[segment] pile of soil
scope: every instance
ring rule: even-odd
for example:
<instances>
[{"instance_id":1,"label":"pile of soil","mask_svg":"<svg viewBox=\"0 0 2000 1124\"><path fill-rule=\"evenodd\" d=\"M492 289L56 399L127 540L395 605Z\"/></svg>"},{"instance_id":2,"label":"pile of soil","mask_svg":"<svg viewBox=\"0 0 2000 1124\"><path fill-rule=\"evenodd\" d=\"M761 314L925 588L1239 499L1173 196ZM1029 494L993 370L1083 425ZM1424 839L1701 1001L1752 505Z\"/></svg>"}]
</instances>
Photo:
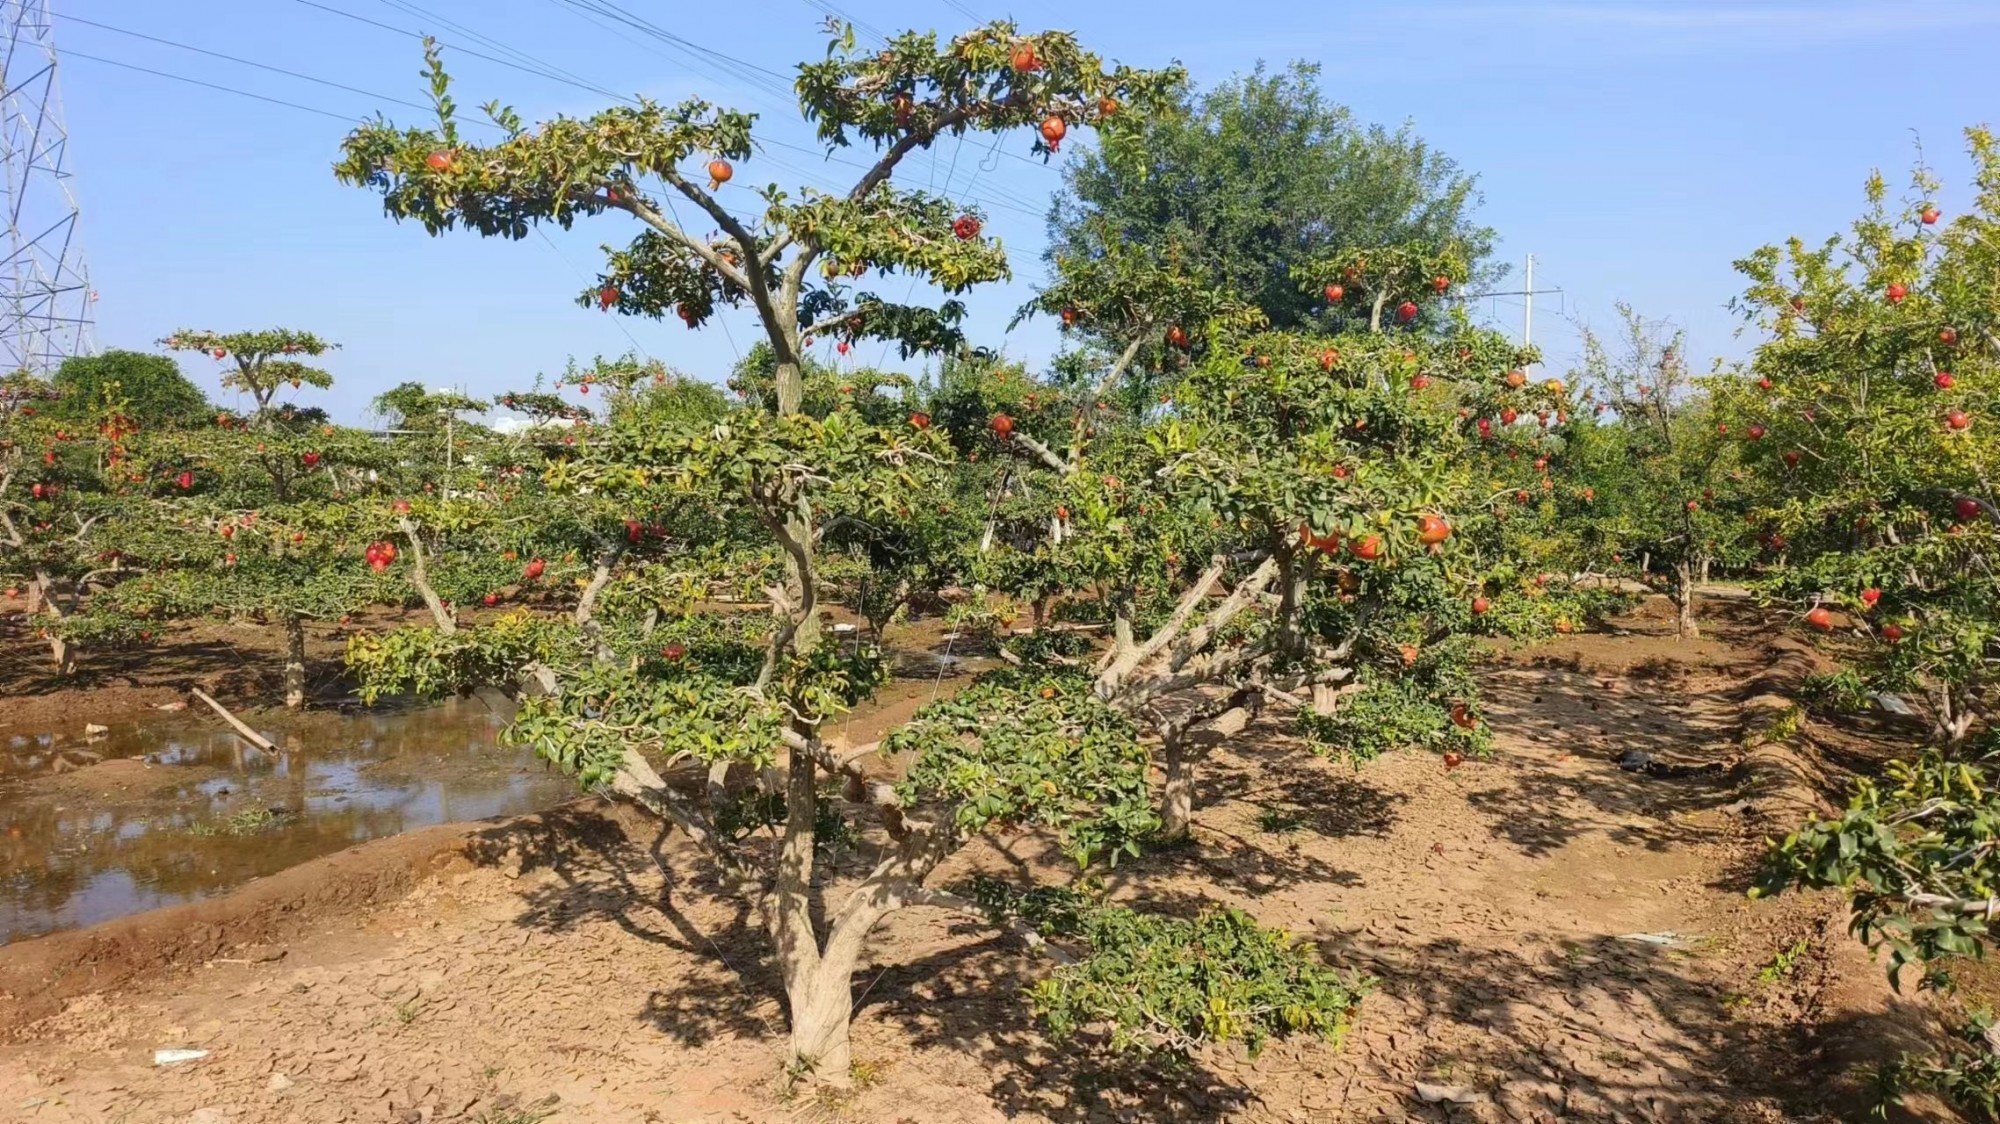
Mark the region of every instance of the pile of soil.
<instances>
[{"instance_id":1,"label":"pile of soil","mask_svg":"<svg viewBox=\"0 0 2000 1124\"><path fill-rule=\"evenodd\" d=\"M1214 901L1239 906L1374 981L1345 1042L1275 1042L1258 1058L1212 1050L1184 1072L1109 1070L1041 1035L1018 992L1046 969L1015 941L930 910L905 910L884 923L856 981L854 1047L861 1087L839 1102L788 1093L781 1075L785 1012L761 933L651 822L594 801L470 831L388 839L260 882L228 898L0 949L0 1111L33 1121L666 1121L848 1120L889 1124L1077 1124L1102 1121L1585 1120L1785 1121L1855 1114L1855 1064L1895 1054L1924 1030L1925 1012L1896 1000L1846 933L1838 899L1816 894L1753 903L1744 896L1763 838L1790 828L1772 808L1813 802L1838 769L1773 770L1743 750L1766 717L1750 704L1809 661L1776 647L1747 605L1704 610L1707 639L1683 645L1657 615L1621 619L1616 631L1504 654L1483 674L1498 755L1448 771L1433 754L1402 752L1360 766L1315 758L1271 720L1216 751L1200 770L1195 845L1123 863L1103 876L1113 893L1143 908L1186 911ZM1075 877L1030 837L969 848L941 876ZM1617 766L1632 749L1698 768L1666 778ZM154 1067L156 1048L207 1050L197 1061Z\"/></svg>"}]
</instances>

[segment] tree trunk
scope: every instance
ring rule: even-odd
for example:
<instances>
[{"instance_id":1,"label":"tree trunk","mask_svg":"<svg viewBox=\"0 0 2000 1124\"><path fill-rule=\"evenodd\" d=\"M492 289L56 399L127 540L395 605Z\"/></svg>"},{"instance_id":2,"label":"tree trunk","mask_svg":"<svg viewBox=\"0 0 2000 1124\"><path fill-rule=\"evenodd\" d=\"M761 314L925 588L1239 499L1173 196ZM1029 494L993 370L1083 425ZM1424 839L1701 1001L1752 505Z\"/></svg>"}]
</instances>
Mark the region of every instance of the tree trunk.
<instances>
[{"instance_id":1,"label":"tree trunk","mask_svg":"<svg viewBox=\"0 0 2000 1124\"><path fill-rule=\"evenodd\" d=\"M1186 838L1191 826L1193 790L1192 785L1192 763L1188 757L1183 731L1169 729L1164 737L1165 779L1162 797L1160 834L1163 839L1172 841Z\"/></svg>"},{"instance_id":2,"label":"tree trunk","mask_svg":"<svg viewBox=\"0 0 2000 1124\"><path fill-rule=\"evenodd\" d=\"M813 1083L844 1089L852 1083L852 1063L850 1039L853 958L849 956L844 964L832 958L821 961L815 970L802 977L788 992L791 1027L788 1068L794 1078L810 1078Z\"/></svg>"},{"instance_id":3,"label":"tree trunk","mask_svg":"<svg viewBox=\"0 0 2000 1124\"><path fill-rule=\"evenodd\" d=\"M306 693L305 635L302 620L297 615L287 614L284 619L287 648L284 669L284 696L286 708L299 709L304 705Z\"/></svg>"},{"instance_id":4,"label":"tree trunk","mask_svg":"<svg viewBox=\"0 0 2000 1124\"><path fill-rule=\"evenodd\" d=\"M1277 613L1278 651L1287 658L1297 658L1305 652L1306 641L1301 622L1303 603L1307 590L1305 567L1296 554L1288 553L1281 557L1282 570L1278 578L1281 598Z\"/></svg>"},{"instance_id":5,"label":"tree trunk","mask_svg":"<svg viewBox=\"0 0 2000 1124\"><path fill-rule=\"evenodd\" d=\"M1700 581L1704 584L1708 583L1710 579L1711 566L1713 559L1705 555L1702 559L1700 569Z\"/></svg>"},{"instance_id":6,"label":"tree trunk","mask_svg":"<svg viewBox=\"0 0 2000 1124\"><path fill-rule=\"evenodd\" d=\"M52 656L59 676L68 677L74 674L76 666L76 646L60 636L50 635L49 642Z\"/></svg>"},{"instance_id":7,"label":"tree trunk","mask_svg":"<svg viewBox=\"0 0 2000 1124\"><path fill-rule=\"evenodd\" d=\"M1675 570L1675 588L1674 599L1676 610L1676 637L1687 639L1698 637L1699 633L1693 614L1693 569L1690 561L1683 559L1677 563Z\"/></svg>"}]
</instances>

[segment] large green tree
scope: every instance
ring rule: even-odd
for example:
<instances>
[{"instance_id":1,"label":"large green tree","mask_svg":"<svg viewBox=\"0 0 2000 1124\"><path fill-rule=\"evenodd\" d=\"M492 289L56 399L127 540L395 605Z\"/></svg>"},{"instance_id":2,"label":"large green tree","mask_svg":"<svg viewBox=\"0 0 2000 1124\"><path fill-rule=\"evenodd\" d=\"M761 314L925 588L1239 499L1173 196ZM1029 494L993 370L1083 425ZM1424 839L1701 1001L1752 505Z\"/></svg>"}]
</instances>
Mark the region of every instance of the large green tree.
<instances>
[{"instance_id":1,"label":"large green tree","mask_svg":"<svg viewBox=\"0 0 2000 1124\"><path fill-rule=\"evenodd\" d=\"M1478 200L1474 179L1405 126L1394 130L1364 124L1321 92L1318 66L1298 61L1281 73L1256 70L1198 96L1185 94L1177 112L1153 117L1115 149L1080 152L1065 167L1065 187L1051 209L1047 258L1052 263L1091 254L1103 239L1175 249L1181 268L1251 302L1277 330L1296 328L1325 305L1324 294L1295 284L1294 268L1335 252L1389 246L1456 246L1476 278L1490 252L1494 233L1471 217Z\"/></svg>"},{"instance_id":2,"label":"large green tree","mask_svg":"<svg viewBox=\"0 0 2000 1124\"><path fill-rule=\"evenodd\" d=\"M170 357L116 349L93 356L72 357L61 365L50 381L60 398L50 404L47 414L57 419L74 422L97 418L111 405L134 424L145 428L205 421L212 408L203 394Z\"/></svg>"},{"instance_id":3,"label":"large green tree","mask_svg":"<svg viewBox=\"0 0 2000 1124\"><path fill-rule=\"evenodd\" d=\"M438 233L454 228L519 239L535 224L624 219L639 228L579 300L589 306L704 325L725 305L754 312L770 359L737 380L755 400L714 422L690 412L670 425L615 406L602 429L583 420L552 449L546 481L577 508L623 505L623 533L599 556L570 626L555 632L510 625L406 630L350 651L367 691L432 691L521 674L533 685L512 733L592 787L669 818L714 865L722 884L761 913L791 1009L790 1070L835 1084L849 1081L853 975L877 926L894 911L919 905L983 913L982 902L931 884L941 862L987 829L1045 829L1079 859L1130 850L1155 821L1146 802L1146 757L1131 710L1110 705L1079 668L1009 670L922 712L875 747L840 746L829 722L871 692L887 671L881 653L820 636L820 610L838 583L828 566L879 558L878 581L905 579L895 548L932 537L916 513L943 493L953 449L921 410L890 412L867 384L836 383L826 403L808 342L833 337L838 355L866 336L928 353L957 347L959 308L887 302L855 283L873 274L906 274L953 294L1009 275L1004 248L947 197L897 185L903 158L946 137L1037 128L1036 151L1052 153L1071 128L1127 134L1166 101L1180 74L1108 66L1063 32L1024 35L1001 22L949 39L912 32L865 51L840 24L826 58L798 66L799 107L828 148L862 145L874 159L845 193L761 187L755 213L739 214L718 190L754 152L752 116L693 100L671 108L648 102L531 127L495 103L486 112L506 135L490 146L466 140L435 47L430 56L436 127L403 129L375 120L348 136L336 175L381 192L387 212ZM1232 956L1206 963L1201 985L1148 971L1147 991L1106 1011L1104 998L1131 994L1112 966L1155 964L1191 939L1179 925L1106 927L1118 947L1037 1000L1056 1028L1110 1023L1116 1043L1178 1049L1200 1041L1339 1029L1354 996L1281 936L1259 934L1283 959ZM765 578L770 614L718 617L627 592L673 576L644 566L665 539L648 534L647 512L699 509L756 535L748 562ZM878 831L879 861L837 884L831 854L856 830ZM1188 628L1209 579L1149 648L1158 655ZM993 417L987 447L1005 444L1012 421ZM855 554L833 559L860 525L871 529ZM1181 647L1198 653L1216 636L1212 627ZM678 221L675 198L701 217L697 226ZM903 765L892 784L869 761ZM1238 987L1262 972L1271 989ZM759 556L785 560L763 574Z\"/></svg>"}]
</instances>

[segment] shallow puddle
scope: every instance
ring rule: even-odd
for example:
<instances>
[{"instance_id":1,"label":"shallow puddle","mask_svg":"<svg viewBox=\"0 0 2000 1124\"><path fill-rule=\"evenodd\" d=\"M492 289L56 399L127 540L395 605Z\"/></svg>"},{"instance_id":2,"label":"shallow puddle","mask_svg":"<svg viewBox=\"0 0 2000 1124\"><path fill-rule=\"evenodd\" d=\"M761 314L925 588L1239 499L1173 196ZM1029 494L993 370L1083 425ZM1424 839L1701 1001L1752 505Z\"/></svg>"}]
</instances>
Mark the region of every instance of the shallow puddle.
<instances>
[{"instance_id":1,"label":"shallow puddle","mask_svg":"<svg viewBox=\"0 0 2000 1124\"><path fill-rule=\"evenodd\" d=\"M437 706L388 712L321 712L251 715L248 720L282 749L274 760L243 744L213 716L190 711L112 727L104 733L17 734L0 728L0 943L225 893L250 880L362 842L425 826L540 810L577 794L574 783L523 752L496 744L511 715L511 702L482 695Z\"/></svg>"}]
</instances>

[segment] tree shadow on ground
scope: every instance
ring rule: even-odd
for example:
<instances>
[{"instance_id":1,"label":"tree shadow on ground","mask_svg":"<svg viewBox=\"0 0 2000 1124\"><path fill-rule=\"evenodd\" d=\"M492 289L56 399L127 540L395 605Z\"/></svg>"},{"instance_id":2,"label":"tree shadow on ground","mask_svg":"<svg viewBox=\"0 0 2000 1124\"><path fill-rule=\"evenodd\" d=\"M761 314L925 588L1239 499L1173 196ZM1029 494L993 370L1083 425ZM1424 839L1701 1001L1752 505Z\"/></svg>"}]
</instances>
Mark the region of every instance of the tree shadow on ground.
<instances>
[{"instance_id":1,"label":"tree shadow on ground","mask_svg":"<svg viewBox=\"0 0 2000 1124\"><path fill-rule=\"evenodd\" d=\"M721 900L711 885L693 884L673 860L674 840L667 827L620 807L579 802L475 834L463 852L476 864L498 867L520 877L546 870L552 877L522 888L518 927L561 933L594 921L608 921L633 937L715 965L713 988L702 983L649 994L642 1018L682 1045L699 1046L727 1034L755 1038L772 1031L770 1021L758 1013L761 997L782 995L782 986L746 902Z\"/></svg>"},{"instance_id":2,"label":"tree shadow on ground","mask_svg":"<svg viewBox=\"0 0 2000 1124\"><path fill-rule=\"evenodd\" d=\"M1723 806L1738 798L1740 781L1735 718L1728 709L1673 709L1641 693L1603 690L1600 676L1578 673L1501 671L1483 679L1484 709L1502 741L1498 758L1475 776L1499 781L1467 794L1469 803L1492 816L1494 838L1540 857L1587 835L1600 835L1620 845L1663 851L1688 842L1695 831L1683 822L1687 816ZM1550 770L1546 761L1509 759L1520 743L1574 742L1579 729L1617 740L1573 756L1592 763L1586 769ZM1630 754L1643 755L1644 768L1607 767Z\"/></svg>"},{"instance_id":3,"label":"tree shadow on ground","mask_svg":"<svg viewBox=\"0 0 2000 1124\"><path fill-rule=\"evenodd\" d=\"M857 974L857 1034L865 1033L860 1014L899 1030L903 1039L919 1049L943 1048L976 1061L991 1077L991 1102L1010 1118L1032 1114L1060 1124L1088 1124L1109 1120L1208 1122L1231 1118L1255 1102L1255 1094L1200 1058L1178 1066L1110 1062L1102 1041L1083 1034L1071 1043L1052 1043L1037 1023L1022 992L1050 970L1050 963L1018 953L1007 938L992 937L979 925L952 925L952 935L978 944L956 944L915 961L903 961Z\"/></svg>"},{"instance_id":4,"label":"tree shadow on ground","mask_svg":"<svg viewBox=\"0 0 2000 1124\"><path fill-rule=\"evenodd\" d=\"M1510 949L1466 946L1454 938L1408 939L1392 947L1365 944L1350 934L1336 934L1319 940L1324 957L1374 975L1383 994L1410 1008L1409 1024L1459 1031L1425 1035L1383 1062L1399 1079L1469 1086L1514 1119L1650 1119L1763 1120L1750 1101L1762 1096L1789 1106L1821 1103L1835 1074L1853 1070L1853 1051L1834 1059L1813 1047L1827 1036L1798 1023L1776 1024L1733 1013L1741 999L1698 963L1702 950L1681 951L1604 936L1568 942L1534 942ZM1416 1119L1454 1120L1449 1106L1413 1105ZM1895 1053L1896 1044L1877 1039L1866 1050L1879 1058ZM1545 996L1543 1007L1523 1002L1522 996Z\"/></svg>"}]
</instances>

